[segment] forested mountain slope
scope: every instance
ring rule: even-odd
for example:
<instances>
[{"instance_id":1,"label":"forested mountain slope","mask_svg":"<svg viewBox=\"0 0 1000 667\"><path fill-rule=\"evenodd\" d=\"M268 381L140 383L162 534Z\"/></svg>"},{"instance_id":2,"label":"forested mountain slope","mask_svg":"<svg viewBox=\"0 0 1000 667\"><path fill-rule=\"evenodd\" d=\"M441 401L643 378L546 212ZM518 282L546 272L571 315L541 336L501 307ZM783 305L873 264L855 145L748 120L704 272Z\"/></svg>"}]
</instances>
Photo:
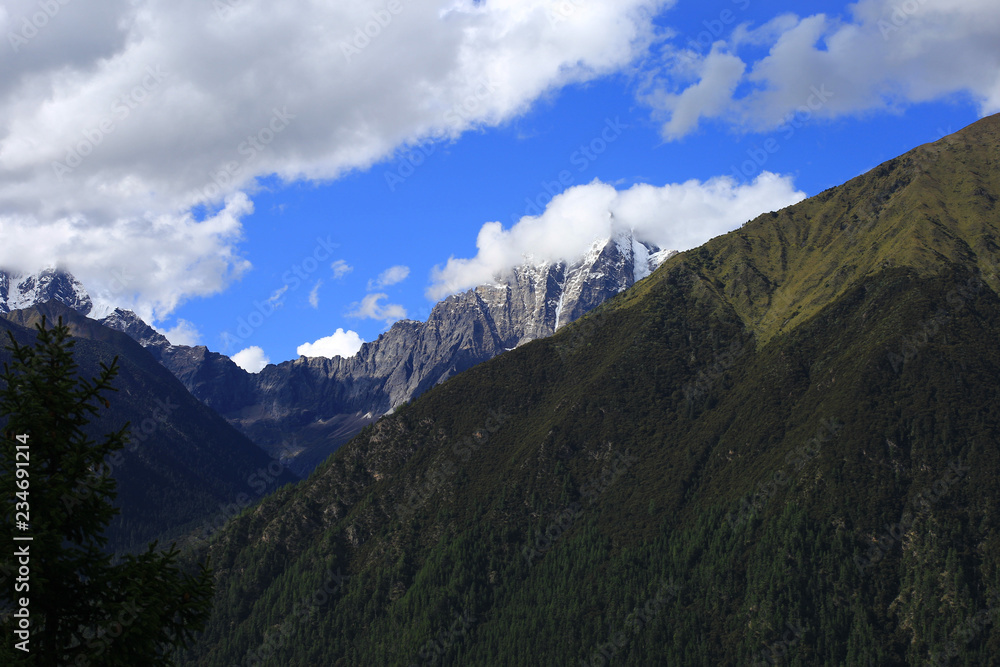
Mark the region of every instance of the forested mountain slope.
<instances>
[{"instance_id":1,"label":"forested mountain slope","mask_svg":"<svg viewBox=\"0 0 1000 667\"><path fill-rule=\"evenodd\" d=\"M761 664L779 659L790 665L990 664L1000 652L1000 516L995 512L1000 491L1000 297L1000 168L1000 117L990 117L795 206L759 217L740 229L667 261L651 277L562 330L460 374L365 430L299 484L285 487L236 519L196 556L210 554L217 569L218 603L208 631L183 664L350 665L540 665Z\"/></svg>"}]
</instances>

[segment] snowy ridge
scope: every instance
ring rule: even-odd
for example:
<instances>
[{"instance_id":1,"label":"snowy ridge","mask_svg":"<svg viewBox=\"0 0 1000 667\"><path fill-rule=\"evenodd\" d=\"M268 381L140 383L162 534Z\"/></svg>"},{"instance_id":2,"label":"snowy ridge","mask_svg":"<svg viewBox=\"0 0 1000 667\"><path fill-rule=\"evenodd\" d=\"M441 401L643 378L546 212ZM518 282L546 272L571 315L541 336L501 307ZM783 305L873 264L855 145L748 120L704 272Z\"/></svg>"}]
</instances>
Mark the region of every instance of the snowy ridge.
<instances>
[{"instance_id":1,"label":"snowy ridge","mask_svg":"<svg viewBox=\"0 0 1000 667\"><path fill-rule=\"evenodd\" d=\"M634 281L637 282L648 276L656 267L650 267L650 249L633 237L631 250L633 259L633 269Z\"/></svg>"},{"instance_id":2,"label":"snowy ridge","mask_svg":"<svg viewBox=\"0 0 1000 667\"><path fill-rule=\"evenodd\" d=\"M69 273L52 268L47 268L37 273L27 274L0 270L0 313L5 313L26 308L52 300L56 300L85 315L89 314L93 308L93 302L83 285Z\"/></svg>"},{"instance_id":3,"label":"snowy ridge","mask_svg":"<svg viewBox=\"0 0 1000 667\"><path fill-rule=\"evenodd\" d=\"M676 250L660 250L660 251L650 254L648 260L651 273L664 262L678 253Z\"/></svg>"},{"instance_id":4,"label":"snowy ridge","mask_svg":"<svg viewBox=\"0 0 1000 667\"><path fill-rule=\"evenodd\" d=\"M545 261L525 254L522 264L471 291L478 295L495 325L498 340L503 341L504 349L521 345L531 340L551 335L605 300L629 288L636 282L646 277L675 252L665 251L637 239L632 231L613 225L615 233L608 237L595 239L582 256L572 261Z\"/></svg>"},{"instance_id":5,"label":"snowy ridge","mask_svg":"<svg viewBox=\"0 0 1000 667\"><path fill-rule=\"evenodd\" d=\"M170 346L169 342L164 336L148 325L132 311L119 308L105 298L92 298L83 284L70 273L52 268L48 268L33 274L12 272L0 270L0 314L32 307L50 301L57 301L77 312L110 328L127 334L144 346Z\"/></svg>"}]
</instances>

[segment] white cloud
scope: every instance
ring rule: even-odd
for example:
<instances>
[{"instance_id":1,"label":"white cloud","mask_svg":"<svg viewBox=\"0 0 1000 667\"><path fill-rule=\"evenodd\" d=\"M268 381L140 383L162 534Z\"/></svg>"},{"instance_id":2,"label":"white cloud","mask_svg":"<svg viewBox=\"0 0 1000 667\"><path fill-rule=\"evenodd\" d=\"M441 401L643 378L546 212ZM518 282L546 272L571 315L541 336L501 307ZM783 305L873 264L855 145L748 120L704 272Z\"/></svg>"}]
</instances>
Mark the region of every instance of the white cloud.
<instances>
[{"instance_id":1,"label":"white cloud","mask_svg":"<svg viewBox=\"0 0 1000 667\"><path fill-rule=\"evenodd\" d=\"M219 292L250 266L237 250L256 178L273 174L285 181L334 178L392 157L399 148L457 137L471 128L500 124L524 112L539 98L556 89L621 70L643 53L653 38L652 16L672 0L589 0L552 19L565 0L455 1L442 10L441 0L407 0L384 27L370 23L376 11L385 11L385 1L320 2L109 0L96 9L83 2L64 3L44 27L0 61L0 266L33 270L52 264L66 267L98 292L112 291L111 280L95 267L123 265L137 277L122 299L145 317L164 317L186 299ZM36 0L9 0L0 14L0 35L20 34L22 20L39 11ZM188 214L197 204L208 204L210 215L201 221ZM363 44L358 36L368 29L379 33Z\"/></svg>"},{"instance_id":2,"label":"white cloud","mask_svg":"<svg viewBox=\"0 0 1000 667\"><path fill-rule=\"evenodd\" d=\"M739 185L731 177L717 177L705 182L695 180L662 186L639 184L622 191L598 180L570 188L553 198L541 215L525 217L508 230L498 222L484 223L477 237L477 255L468 259L450 258L444 267L435 267L427 296L434 300L493 280L510 269L526 261L571 261L580 258L595 240L610 237L613 229L632 229L638 239L655 244L663 249L686 250L697 246L715 236L730 231L761 213L782 208L805 199L805 193L795 190L790 178L763 171L752 183Z\"/></svg>"},{"instance_id":3,"label":"white cloud","mask_svg":"<svg viewBox=\"0 0 1000 667\"><path fill-rule=\"evenodd\" d=\"M314 309L318 308L319 304L319 298L318 293L320 288L322 284L322 280L318 280L310 292L308 299L310 304Z\"/></svg>"},{"instance_id":4,"label":"white cloud","mask_svg":"<svg viewBox=\"0 0 1000 667\"><path fill-rule=\"evenodd\" d=\"M135 312L148 322L164 317L186 299L195 296L208 296L221 292L229 282L243 274L251 265L235 251L235 244L241 237L240 218L254 209L245 194L231 197L224 208L213 217L198 223L188 214L154 216L134 220L118 219L103 227L91 225L79 217L43 221L32 217L0 214L0 266L31 273L42 266L60 266L70 271L96 295Z\"/></svg>"},{"instance_id":5,"label":"white cloud","mask_svg":"<svg viewBox=\"0 0 1000 667\"><path fill-rule=\"evenodd\" d=\"M312 343L305 343L297 347L297 355L309 357L326 357L330 358L338 356L349 358L354 356L360 349L364 341L355 331L338 328L333 335L321 338Z\"/></svg>"},{"instance_id":6,"label":"white cloud","mask_svg":"<svg viewBox=\"0 0 1000 667\"><path fill-rule=\"evenodd\" d=\"M673 139L695 129L700 119L720 116L742 128L761 131L776 128L796 113L800 121L810 118L831 118L876 110L893 110L906 105L954 96L964 96L975 102L983 116L1000 111L1000 6L993 0L863 0L850 6L851 17L844 21L821 13L803 18L785 14L755 29L740 26L702 58L685 49L667 50L674 66L645 90L642 98L667 117L663 136ZM769 47L768 55L747 63L737 53L746 45ZM683 80L694 57L697 80L684 88Z\"/></svg>"},{"instance_id":7,"label":"white cloud","mask_svg":"<svg viewBox=\"0 0 1000 667\"><path fill-rule=\"evenodd\" d=\"M282 287L277 289L266 301L269 304L274 307L279 307L283 305L282 298L289 288L288 283Z\"/></svg>"},{"instance_id":8,"label":"white cloud","mask_svg":"<svg viewBox=\"0 0 1000 667\"><path fill-rule=\"evenodd\" d=\"M354 270L353 267L348 264L345 260L339 259L331 264L331 268L333 271L333 275L335 279L339 279Z\"/></svg>"},{"instance_id":9,"label":"white cloud","mask_svg":"<svg viewBox=\"0 0 1000 667\"><path fill-rule=\"evenodd\" d=\"M411 269L407 266L401 265L397 265L389 268L384 271L374 280L369 280L367 287L368 290L379 289L399 283L406 279L409 275Z\"/></svg>"},{"instance_id":10,"label":"white cloud","mask_svg":"<svg viewBox=\"0 0 1000 667\"><path fill-rule=\"evenodd\" d=\"M174 345L195 346L199 344L201 339L201 335L196 326L192 323L184 319L178 319L176 325L172 328L168 330L158 330Z\"/></svg>"},{"instance_id":11,"label":"white cloud","mask_svg":"<svg viewBox=\"0 0 1000 667\"><path fill-rule=\"evenodd\" d=\"M257 373L270 363L270 359L259 346L251 346L235 354L231 357L232 361L249 373Z\"/></svg>"},{"instance_id":12,"label":"white cloud","mask_svg":"<svg viewBox=\"0 0 1000 667\"><path fill-rule=\"evenodd\" d=\"M404 307L398 304L390 304L382 305L378 302L389 297L384 293L373 293L365 296L360 303L351 304L355 307L347 316L354 317L379 320L382 320L389 324L394 321L406 318L407 313Z\"/></svg>"},{"instance_id":13,"label":"white cloud","mask_svg":"<svg viewBox=\"0 0 1000 667\"><path fill-rule=\"evenodd\" d=\"M670 119L664 126L664 137L673 138L686 134L696 127L701 117L719 116L728 106L732 95L745 70L745 64L737 57L714 50L703 61L701 68L701 80L677 95L665 95L660 102L672 111Z\"/></svg>"}]
</instances>

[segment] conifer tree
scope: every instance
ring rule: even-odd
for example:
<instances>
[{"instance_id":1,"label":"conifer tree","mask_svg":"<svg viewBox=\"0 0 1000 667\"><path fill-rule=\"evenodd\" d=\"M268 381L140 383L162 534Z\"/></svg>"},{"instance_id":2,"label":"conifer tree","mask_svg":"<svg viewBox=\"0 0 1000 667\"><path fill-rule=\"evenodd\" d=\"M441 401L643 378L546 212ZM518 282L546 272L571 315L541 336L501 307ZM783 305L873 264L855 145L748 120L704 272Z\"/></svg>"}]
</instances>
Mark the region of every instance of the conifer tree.
<instances>
[{"instance_id":1,"label":"conifer tree","mask_svg":"<svg viewBox=\"0 0 1000 667\"><path fill-rule=\"evenodd\" d=\"M0 422L3 438L0 454L0 487L5 518L0 537L0 593L2 629L0 663L34 665L167 665L169 653L184 645L202 628L209 615L213 590L210 570L203 563L198 573L185 572L178 562L179 551L173 546L163 552L150 543L147 552L115 559L105 552L104 530L118 510L113 506L116 484L105 461L125 446L129 424L95 442L84 430L101 409L111 407L106 394L117 390L111 385L118 372L117 357L93 379L79 378L69 328L60 321L50 329L42 318L35 346L19 345L10 332L12 360L0 378ZM28 576L19 569L27 561Z\"/></svg>"}]
</instances>

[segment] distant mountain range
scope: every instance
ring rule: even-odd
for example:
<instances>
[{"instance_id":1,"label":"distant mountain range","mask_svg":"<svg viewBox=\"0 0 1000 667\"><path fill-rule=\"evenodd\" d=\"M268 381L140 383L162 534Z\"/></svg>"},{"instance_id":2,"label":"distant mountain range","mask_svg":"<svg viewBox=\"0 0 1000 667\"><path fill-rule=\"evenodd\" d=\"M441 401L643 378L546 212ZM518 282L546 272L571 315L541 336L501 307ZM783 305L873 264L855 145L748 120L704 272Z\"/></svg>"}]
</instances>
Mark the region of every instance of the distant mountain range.
<instances>
[{"instance_id":1,"label":"distant mountain range","mask_svg":"<svg viewBox=\"0 0 1000 667\"><path fill-rule=\"evenodd\" d=\"M82 284L66 272L48 270L36 275L16 275L0 272L0 313L54 299L110 328L124 332L144 346L198 398L225 418L273 457L279 458L298 474L305 475L367 424L450 377L510 349L549 335L647 276L674 253L637 240L630 231L621 230L612 237L595 241L584 256L573 262L526 262L495 281L447 298L435 305L425 323L403 319L374 341L365 344L353 358L302 358L268 366L257 374L248 373L225 356L202 347L175 346L131 311L94 305Z\"/></svg>"},{"instance_id":2,"label":"distant mountain range","mask_svg":"<svg viewBox=\"0 0 1000 667\"><path fill-rule=\"evenodd\" d=\"M7 332L11 332L20 345L33 345L36 335L35 326L45 316L51 328L61 317L74 337L74 356L82 378L97 376L101 363L109 364L117 356L120 372L113 385L119 390L109 395L110 407L88 426L88 434L96 440L130 422L133 436L120 458L107 462L119 486L116 504L122 512L113 519L107 531L109 552L141 550L151 541L178 538L193 532L204 537L262 495L298 478L199 401L145 349L128 336L83 316L63 302L67 301L84 311L90 302L71 279L51 273L20 281L14 290L5 291L6 305L27 305L16 297L35 293L34 298L55 297L45 303L0 314L0 366L10 361Z\"/></svg>"},{"instance_id":3,"label":"distant mountain range","mask_svg":"<svg viewBox=\"0 0 1000 667\"><path fill-rule=\"evenodd\" d=\"M272 495L237 519L200 552L218 567L216 604L210 625L182 664L395 665L891 665L996 664L1000 649L1000 238L1000 116L992 116L793 206L760 216L738 229L670 259L652 275L551 336L517 346L513 334L499 344L517 348L443 382L358 434L299 484ZM443 302L440 314L480 307L480 340L496 344L484 313L495 311L481 289Z\"/></svg>"}]
</instances>

